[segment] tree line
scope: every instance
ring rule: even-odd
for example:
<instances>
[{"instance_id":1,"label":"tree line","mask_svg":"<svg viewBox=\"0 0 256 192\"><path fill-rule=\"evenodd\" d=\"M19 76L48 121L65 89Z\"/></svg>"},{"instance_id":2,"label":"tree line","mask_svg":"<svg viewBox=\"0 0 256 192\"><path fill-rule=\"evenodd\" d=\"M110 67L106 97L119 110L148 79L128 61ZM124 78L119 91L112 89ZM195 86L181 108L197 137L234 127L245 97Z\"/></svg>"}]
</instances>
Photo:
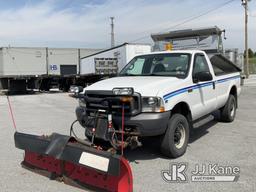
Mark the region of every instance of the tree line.
<instances>
[{"instance_id":1,"label":"tree line","mask_svg":"<svg viewBox=\"0 0 256 192\"><path fill-rule=\"evenodd\" d=\"M256 57L256 52L252 52L254 51L250 48L248 50L248 54L249 58L251 58ZM246 54L244 50L244 58Z\"/></svg>"}]
</instances>

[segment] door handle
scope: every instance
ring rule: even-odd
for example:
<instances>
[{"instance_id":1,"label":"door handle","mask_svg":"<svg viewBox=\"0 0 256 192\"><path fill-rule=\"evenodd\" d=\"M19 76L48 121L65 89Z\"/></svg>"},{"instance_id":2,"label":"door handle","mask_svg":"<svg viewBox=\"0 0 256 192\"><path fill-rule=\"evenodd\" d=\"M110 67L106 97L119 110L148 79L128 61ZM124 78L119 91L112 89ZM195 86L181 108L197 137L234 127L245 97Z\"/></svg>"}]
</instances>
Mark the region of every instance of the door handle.
<instances>
[{"instance_id":1,"label":"door handle","mask_svg":"<svg viewBox=\"0 0 256 192\"><path fill-rule=\"evenodd\" d=\"M188 88L188 93L190 93L194 90L191 88L189 90Z\"/></svg>"},{"instance_id":2,"label":"door handle","mask_svg":"<svg viewBox=\"0 0 256 192\"><path fill-rule=\"evenodd\" d=\"M216 86L215 80L213 83L212 81L213 85L213 89L215 90Z\"/></svg>"}]
</instances>

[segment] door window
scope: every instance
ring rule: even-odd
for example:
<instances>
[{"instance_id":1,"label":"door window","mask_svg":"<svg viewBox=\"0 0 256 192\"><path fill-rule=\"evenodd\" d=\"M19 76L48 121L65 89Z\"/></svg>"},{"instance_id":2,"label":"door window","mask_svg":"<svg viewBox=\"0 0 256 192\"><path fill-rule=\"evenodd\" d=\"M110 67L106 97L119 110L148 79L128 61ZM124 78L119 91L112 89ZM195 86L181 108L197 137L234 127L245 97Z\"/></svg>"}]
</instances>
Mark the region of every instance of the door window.
<instances>
[{"instance_id":1,"label":"door window","mask_svg":"<svg viewBox=\"0 0 256 192\"><path fill-rule=\"evenodd\" d=\"M201 72L210 72L209 69L209 67L206 59L204 55L195 55L193 70L193 77L196 73Z\"/></svg>"}]
</instances>

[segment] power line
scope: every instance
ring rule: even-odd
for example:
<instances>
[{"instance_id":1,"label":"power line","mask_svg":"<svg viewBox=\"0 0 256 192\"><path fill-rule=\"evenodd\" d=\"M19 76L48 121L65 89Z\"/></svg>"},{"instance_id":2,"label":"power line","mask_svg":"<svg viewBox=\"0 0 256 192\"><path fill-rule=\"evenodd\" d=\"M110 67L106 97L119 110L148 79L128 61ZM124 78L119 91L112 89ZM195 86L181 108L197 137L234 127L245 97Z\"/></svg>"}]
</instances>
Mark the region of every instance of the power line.
<instances>
[{"instance_id":1,"label":"power line","mask_svg":"<svg viewBox=\"0 0 256 192\"><path fill-rule=\"evenodd\" d=\"M234 1L236 0L230 0L226 2L219 5L218 6L211 9L207 11L193 17L189 17L180 23L179 23L168 28L160 31L159 33L170 30L171 29L175 28L189 22L197 19L208 14L217 10L233 2ZM133 43L131 42L136 42L149 37L147 36L149 35L145 36L144 36L136 39L132 41L129 42Z\"/></svg>"}]
</instances>

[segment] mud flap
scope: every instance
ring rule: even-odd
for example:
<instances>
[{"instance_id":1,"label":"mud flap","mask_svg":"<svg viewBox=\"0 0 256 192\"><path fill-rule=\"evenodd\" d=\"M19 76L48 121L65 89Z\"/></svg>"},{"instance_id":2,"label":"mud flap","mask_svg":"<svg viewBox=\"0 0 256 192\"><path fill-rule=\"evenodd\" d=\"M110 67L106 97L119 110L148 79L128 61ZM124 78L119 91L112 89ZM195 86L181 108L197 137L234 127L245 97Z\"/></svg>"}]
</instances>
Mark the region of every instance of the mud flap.
<instances>
[{"instance_id":1,"label":"mud flap","mask_svg":"<svg viewBox=\"0 0 256 192\"><path fill-rule=\"evenodd\" d=\"M32 135L16 132L14 136L15 144L16 147L25 151L25 156L22 165L30 169L48 176L52 179L63 181L64 183L77 186L81 188L89 188L106 191L121 192L133 192L133 180L130 166L127 160L122 156L108 152L96 149L92 147L83 145L79 143L72 137L67 136L54 133L50 137Z\"/></svg>"}]
</instances>

